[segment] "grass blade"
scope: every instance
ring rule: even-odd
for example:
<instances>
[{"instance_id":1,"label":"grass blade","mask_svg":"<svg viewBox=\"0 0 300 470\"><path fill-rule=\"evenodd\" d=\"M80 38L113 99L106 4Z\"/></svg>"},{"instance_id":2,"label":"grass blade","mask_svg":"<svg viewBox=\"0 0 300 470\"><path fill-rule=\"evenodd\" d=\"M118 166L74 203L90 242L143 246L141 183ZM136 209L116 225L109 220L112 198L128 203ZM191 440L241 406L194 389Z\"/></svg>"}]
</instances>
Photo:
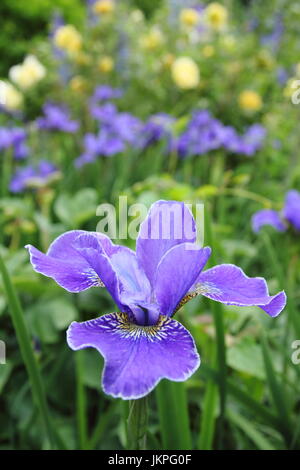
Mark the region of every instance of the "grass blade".
<instances>
[{"instance_id":1,"label":"grass blade","mask_svg":"<svg viewBox=\"0 0 300 470\"><path fill-rule=\"evenodd\" d=\"M156 397L157 401L163 449L166 450L190 450L192 446L189 425L188 413L185 387L184 383L178 383L162 380L156 388Z\"/></svg>"},{"instance_id":2,"label":"grass blade","mask_svg":"<svg viewBox=\"0 0 300 470\"><path fill-rule=\"evenodd\" d=\"M54 444L54 433L53 431L45 393L42 382L40 373L34 354L28 331L24 320L24 316L19 299L12 283L4 262L0 253L0 271L2 275L4 288L5 291L10 312L24 363L28 373L31 384L31 388L33 399L39 410L47 435L51 448Z\"/></svg>"},{"instance_id":3,"label":"grass blade","mask_svg":"<svg viewBox=\"0 0 300 470\"><path fill-rule=\"evenodd\" d=\"M277 450L262 433L256 429L256 427L247 419L246 419L231 409L228 409L228 416L232 423L233 423L243 431L243 433L249 437L257 447L258 449L263 450Z\"/></svg>"},{"instance_id":4,"label":"grass blade","mask_svg":"<svg viewBox=\"0 0 300 470\"><path fill-rule=\"evenodd\" d=\"M264 334L262 334L262 349L264 361L267 380L269 387L270 393L277 411L277 414L280 421L280 429L285 439L287 445L289 445L292 439L291 431L292 427L289 417L288 412L286 405L287 401L282 387L281 388L277 380L269 352L269 348Z\"/></svg>"},{"instance_id":5,"label":"grass blade","mask_svg":"<svg viewBox=\"0 0 300 470\"><path fill-rule=\"evenodd\" d=\"M227 391L226 378L227 374L226 357L225 330L223 316L223 309L220 303L212 301L210 305L213 314L216 336L216 353L217 359L216 359L218 371L218 381L220 397L220 409L219 432L219 437L220 445L222 446L224 422L226 407L226 395ZM213 239L213 235L210 214L210 208L206 208L205 213L205 235L207 244L212 247L212 254L210 258L210 265L216 265L215 244ZM210 419L213 419L212 414ZM211 423L210 427L212 427Z\"/></svg>"}]
</instances>

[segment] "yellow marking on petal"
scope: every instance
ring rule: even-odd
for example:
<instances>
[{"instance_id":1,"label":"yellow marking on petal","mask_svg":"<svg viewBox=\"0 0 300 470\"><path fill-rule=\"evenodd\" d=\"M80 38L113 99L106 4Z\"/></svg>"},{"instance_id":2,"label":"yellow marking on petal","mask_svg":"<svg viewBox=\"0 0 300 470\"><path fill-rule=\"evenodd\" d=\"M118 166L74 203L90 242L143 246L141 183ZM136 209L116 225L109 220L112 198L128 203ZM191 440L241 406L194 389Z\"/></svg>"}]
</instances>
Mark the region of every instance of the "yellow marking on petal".
<instances>
[{"instance_id":1,"label":"yellow marking on petal","mask_svg":"<svg viewBox=\"0 0 300 470\"><path fill-rule=\"evenodd\" d=\"M173 315L184 305L191 300L199 295L204 294L208 292L215 293L219 293L219 290L209 283L200 283L196 284L195 289L194 291L188 293L178 304L175 310L174 309Z\"/></svg>"},{"instance_id":2,"label":"yellow marking on petal","mask_svg":"<svg viewBox=\"0 0 300 470\"><path fill-rule=\"evenodd\" d=\"M116 318L119 324L118 324L117 328L123 332L126 337L131 337L136 339L142 337L146 337L152 341L155 339L163 339L167 334L161 329L171 323L170 318L164 315L159 315L158 322L154 325L149 325L145 326L136 324L131 321L126 313L116 313Z\"/></svg>"}]
</instances>

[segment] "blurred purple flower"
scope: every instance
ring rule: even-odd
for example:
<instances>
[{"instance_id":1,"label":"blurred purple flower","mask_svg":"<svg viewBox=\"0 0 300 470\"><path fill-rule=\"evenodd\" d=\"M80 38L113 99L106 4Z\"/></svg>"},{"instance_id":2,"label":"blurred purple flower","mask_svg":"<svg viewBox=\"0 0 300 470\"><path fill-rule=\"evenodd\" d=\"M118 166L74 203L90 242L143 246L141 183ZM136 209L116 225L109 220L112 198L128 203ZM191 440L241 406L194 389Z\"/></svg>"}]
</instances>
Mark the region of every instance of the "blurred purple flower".
<instances>
[{"instance_id":1,"label":"blurred purple flower","mask_svg":"<svg viewBox=\"0 0 300 470\"><path fill-rule=\"evenodd\" d=\"M76 167L80 167L95 160L97 156L101 156L110 157L124 151L128 145L138 148L138 138L142 128L142 123L138 118L127 112L119 112L113 103L107 102L101 105L91 103L90 108L91 115L99 122L99 130L98 134L87 134L84 139L84 152L75 162ZM101 91L100 96L104 96Z\"/></svg>"},{"instance_id":2,"label":"blurred purple flower","mask_svg":"<svg viewBox=\"0 0 300 470\"><path fill-rule=\"evenodd\" d=\"M224 148L233 153L237 153L252 156L261 146L265 137L266 132L264 127L258 124L254 124L248 128L244 135L239 135L235 129L231 126L226 126L217 119L212 116L208 110L202 110L194 113L186 129L179 137L177 141L177 149L180 156L184 157L196 155L201 155L220 148Z\"/></svg>"},{"instance_id":3,"label":"blurred purple flower","mask_svg":"<svg viewBox=\"0 0 300 470\"><path fill-rule=\"evenodd\" d=\"M29 153L29 150L26 141L27 135L24 129L16 127L11 128L5 127L0 127L0 151L5 149L12 148L14 153L14 159L23 159L27 157Z\"/></svg>"},{"instance_id":4,"label":"blurred purple flower","mask_svg":"<svg viewBox=\"0 0 300 470\"><path fill-rule=\"evenodd\" d=\"M283 214L286 220L288 220L296 229L300 231L300 193L296 190L291 190L286 194L285 201L285 202L283 210Z\"/></svg>"},{"instance_id":5,"label":"blurred purple flower","mask_svg":"<svg viewBox=\"0 0 300 470\"><path fill-rule=\"evenodd\" d=\"M258 124L254 124L250 126L243 136L241 138L241 146L239 152L240 153L250 156L254 155L257 151L261 147L266 135L266 129L262 125Z\"/></svg>"},{"instance_id":6,"label":"blurred purple flower","mask_svg":"<svg viewBox=\"0 0 300 470\"><path fill-rule=\"evenodd\" d=\"M263 226L268 225L273 226L276 230L281 232L285 231L287 227L286 227L281 218L279 213L277 211L269 209L262 209L254 214L251 221L252 223L252 228L255 233L258 233Z\"/></svg>"},{"instance_id":7,"label":"blurred purple flower","mask_svg":"<svg viewBox=\"0 0 300 470\"><path fill-rule=\"evenodd\" d=\"M162 140L167 143L167 151L171 151L175 144L172 126L174 123L175 119L168 114L164 113L157 113L149 118L142 128L140 134L140 144L141 148L145 148Z\"/></svg>"},{"instance_id":8,"label":"blurred purple flower","mask_svg":"<svg viewBox=\"0 0 300 470\"><path fill-rule=\"evenodd\" d=\"M11 180L10 185L10 191L14 193L22 192L26 189L44 187L52 181L58 178L60 175L59 171L55 165L50 162L45 160L41 160L37 165L30 165L20 169L16 171Z\"/></svg>"},{"instance_id":9,"label":"blurred purple flower","mask_svg":"<svg viewBox=\"0 0 300 470\"><path fill-rule=\"evenodd\" d=\"M184 157L204 154L210 151L221 147L224 139L224 127L217 119L213 118L207 110L195 111L186 129L177 140L177 150L180 157Z\"/></svg>"},{"instance_id":10,"label":"blurred purple flower","mask_svg":"<svg viewBox=\"0 0 300 470\"><path fill-rule=\"evenodd\" d=\"M287 222L293 225L296 230L300 232L300 192L296 190L291 190L286 193L284 206L282 211L278 212L274 210L264 209L257 212L252 216L252 228L254 232L259 232L262 226L269 225L273 226L276 230L281 232L287 229Z\"/></svg>"},{"instance_id":11,"label":"blurred purple flower","mask_svg":"<svg viewBox=\"0 0 300 470\"><path fill-rule=\"evenodd\" d=\"M108 85L100 85L95 88L91 101L93 103L96 101L106 101L108 100L121 98L123 94L122 90L118 88L114 88Z\"/></svg>"},{"instance_id":12,"label":"blurred purple flower","mask_svg":"<svg viewBox=\"0 0 300 470\"><path fill-rule=\"evenodd\" d=\"M44 116L36 120L37 127L41 129L48 130L54 130L72 133L76 132L79 128L79 122L71 119L69 110L65 106L52 103L46 103L43 108Z\"/></svg>"}]
</instances>

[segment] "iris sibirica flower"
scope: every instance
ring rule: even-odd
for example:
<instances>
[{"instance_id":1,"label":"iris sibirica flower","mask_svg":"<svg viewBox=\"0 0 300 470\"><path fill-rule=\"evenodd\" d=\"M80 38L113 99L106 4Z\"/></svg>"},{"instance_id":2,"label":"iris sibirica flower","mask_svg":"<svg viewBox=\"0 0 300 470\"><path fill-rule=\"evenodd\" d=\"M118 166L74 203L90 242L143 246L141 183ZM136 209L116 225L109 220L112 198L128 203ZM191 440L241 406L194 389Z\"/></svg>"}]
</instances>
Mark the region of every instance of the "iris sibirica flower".
<instances>
[{"instance_id":1,"label":"iris sibirica flower","mask_svg":"<svg viewBox=\"0 0 300 470\"><path fill-rule=\"evenodd\" d=\"M61 131L69 133L75 133L79 128L79 122L71 119L69 111L65 106L52 103L49 102L45 104L43 108L44 116L37 119L36 123L39 129L52 130Z\"/></svg>"},{"instance_id":2,"label":"iris sibirica flower","mask_svg":"<svg viewBox=\"0 0 300 470\"><path fill-rule=\"evenodd\" d=\"M297 231L300 231L300 193L296 190L289 190L286 195L284 206L281 212L269 209L264 209L260 210L253 215L252 220L252 228L255 233L259 232L262 227L266 225L272 226L278 231L282 232L287 230L289 222Z\"/></svg>"},{"instance_id":3,"label":"iris sibirica flower","mask_svg":"<svg viewBox=\"0 0 300 470\"><path fill-rule=\"evenodd\" d=\"M205 110L195 111L186 129L179 137L177 143L178 154L183 158L195 155L201 155L217 149L225 149L232 153L252 156L257 152L262 145L266 134L265 128L259 124L254 124L248 128L243 135L239 135L233 126L226 126L217 119L212 116L209 111Z\"/></svg>"},{"instance_id":4,"label":"iris sibirica flower","mask_svg":"<svg viewBox=\"0 0 300 470\"><path fill-rule=\"evenodd\" d=\"M25 130L21 128L17 127L11 127L13 128L5 127L0 127L0 151L12 148L14 157L17 160L26 158L29 154L29 150L26 141L27 136Z\"/></svg>"},{"instance_id":5,"label":"iris sibirica flower","mask_svg":"<svg viewBox=\"0 0 300 470\"><path fill-rule=\"evenodd\" d=\"M109 96L119 97L120 90L111 88L107 86L102 86L95 90L94 98L97 94L97 100L92 100L90 106L91 115L99 122L100 126L99 132L96 134L89 133L85 135L83 143L84 151L75 161L75 165L79 168L96 160L97 156L111 157L124 151L129 146L135 147L142 128L142 123L138 118L127 112L119 112L116 106L112 103L105 100ZM106 102L98 104L97 101L105 101Z\"/></svg>"},{"instance_id":6,"label":"iris sibirica flower","mask_svg":"<svg viewBox=\"0 0 300 470\"><path fill-rule=\"evenodd\" d=\"M51 182L59 178L60 177L60 173L57 167L50 162L46 160L41 160L36 166L29 165L20 169L18 169L11 179L9 188L11 192L16 193L22 192L27 189L39 188L47 186Z\"/></svg>"},{"instance_id":7,"label":"iris sibirica flower","mask_svg":"<svg viewBox=\"0 0 300 470\"><path fill-rule=\"evenodd\" d=\"M54 279L57 283L69 292L79 292L92 287L106 287L118 308L118 312L107 314L95 319L79 323L73 321L67 332L67 344L74 350L91 347L96 348L105 360L102 382L104 393L125 399L136 399L147 395L163 377L175 381L183 381L189 378L201 364L192 335L173 316L186 302L198 295L202 295L225 304L243 306L257 306L272 317L277 316L285 306L286 298L284 291L270 297L265 279L247 277L241 269L234 265L226 264L202 271L212 251L209 247L202 248L196 244L196 226L192 214L184 203L173 201L158 201L151 208L147 217L140 227L135 252L126 247L113 244L105 234L78 230L67 232L56 239L45 254L29 244L27 247L34 270Z\"/></svg>"}]
</instances>

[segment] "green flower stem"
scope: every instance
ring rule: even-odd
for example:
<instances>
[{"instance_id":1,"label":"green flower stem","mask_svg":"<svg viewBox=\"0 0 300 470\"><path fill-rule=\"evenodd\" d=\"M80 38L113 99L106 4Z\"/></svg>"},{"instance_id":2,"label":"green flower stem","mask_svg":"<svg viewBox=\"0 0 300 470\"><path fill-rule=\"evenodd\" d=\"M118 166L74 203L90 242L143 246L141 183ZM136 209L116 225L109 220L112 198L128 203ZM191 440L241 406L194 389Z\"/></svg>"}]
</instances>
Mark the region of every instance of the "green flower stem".
<instances>
[{"instance_id":1,"label":"green flower stem","mask_svg":"<svg viewBox=\"0 0 300 470\"><path fill-rule=\"evenodd\" d=\"M8 193L8 190L12 172L12 158L13 158L11 149L8 149L5 153L3 158L2 167L1 195L3 197L7 197Z\"/></svg>"},{"instance_id":2,"label":"green flower stem","mask_svg":"<svg viewBox=\"0 0 300 470\"><path fill-rule=\"evenodd\" d=\"M77 423L79 446L83 451L86 447L87 439L87 425L86 418L87 414L86 405L86 399L85 388L83 382L84 353L84 351L78 351L75 358L76 380L76 407Z\"/></svg>"},{"instance_id":3,"label":"green flower stem","mask_svg":"<svg viewBox=\"0 0 300 470\"><path fill-rule=\"evenodd\" d=\"M14 287L12 283L8 272L0 253L0 271L3 279L3 283L8 303L9 309L12 319L24 363L28 373L31 384L31 388L33 399L39 410L48 438L50 446L53 448L54 444L54 434L47 403L46 395L43 386L39 369L36 360L32 346L27 328L25 323L24 316L19 300Z\"/></svg>"},{"instance_id":4,"label":"green flower stem","mask_svg":"<svg viewBox=\"0 0 300 470\"><path fill-rule=\"evenodd\" d=\"M146 448L147 427L148 421L148 397L144 397L136 400L131 400L129 404L129 413L127 423L128 441L128 446L130 450L145 450Z\"/></svg>"}]
</instances>

